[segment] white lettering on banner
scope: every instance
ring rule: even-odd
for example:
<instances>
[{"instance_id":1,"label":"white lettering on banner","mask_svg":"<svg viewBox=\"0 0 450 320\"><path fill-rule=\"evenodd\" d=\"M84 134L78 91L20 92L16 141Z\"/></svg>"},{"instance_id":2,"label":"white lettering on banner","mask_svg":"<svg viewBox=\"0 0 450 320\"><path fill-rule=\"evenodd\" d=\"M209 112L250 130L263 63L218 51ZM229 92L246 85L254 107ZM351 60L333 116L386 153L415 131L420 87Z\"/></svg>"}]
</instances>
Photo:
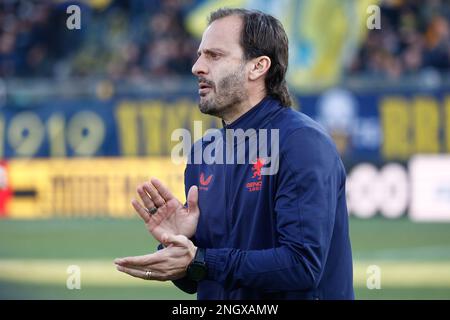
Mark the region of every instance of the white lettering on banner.
<instances>
[{"instance_id":1,"label":"white lettering on banner","mask_svg":"<svg viewBox=\"0 0 450 320\"><path fill-rule=\"evenodd\" d=\"M409 164L410 175L411 179L411 195L410 218L415 221L450 221L450 155L419 155L412 158Z\"/></svg>"},{"instance_id":2,"label":"white lettering on banner","mask_svg":"<svg viewBox=\"0 0 450 320\"><path fill-rule=\"evenodd\" d=\"M398 218L406 211L409 201L409 185L407 172L404 167L396 163L391 163L384 166L379 173L379 182L378 187L380 187L379 194L379 208L383 215L388 218Z\"/></svg>"},{"instance_id":3,"label":"white lettering on banner","mask_svg":"<svg viewBox=\"0 0 450 320\"><path fill-rule=\"evenodd\" d=\"M361 164L354 167L347 179L347 203L349 211L359 218L369 218L373 216L377 213L378 203L378 198L376 193L378 189L376 185L378 182L378 172L376 167L370 164Z\"/></svg>"},{"instance_id":4,"label":"white lettering on banner","mask_svg":"<svg viewBox=\"0 0 450 320\"><path fill-rule=\"evenodd\" d=\"M450 222L450 155L416 155L409 161L408 170L401 165L394 163L390 163L378 170L373 164L363 163L355 166L348 175L347 184L347 202L349 213L360 218L371 218L379 212L386 218L397 218L401 216L408 210L410 218L414 221L435 221Z\"/></svg>"},{"instance_id":5,"label":"white lettering on banner","mask_svg":"<svg viewBox=\"0 0 450 320\"><path fill-rule=\"evenodd\" d=\"M397 218L404 214L408 208L409 192L408 176L405 167L395 163L388 164L379 171L373 164L363 163L354 167L347 179L347 203L349 212L360 218L368 218L372 217L379 212L384 216L388 218Z\"/></svg>"}]
</instances>

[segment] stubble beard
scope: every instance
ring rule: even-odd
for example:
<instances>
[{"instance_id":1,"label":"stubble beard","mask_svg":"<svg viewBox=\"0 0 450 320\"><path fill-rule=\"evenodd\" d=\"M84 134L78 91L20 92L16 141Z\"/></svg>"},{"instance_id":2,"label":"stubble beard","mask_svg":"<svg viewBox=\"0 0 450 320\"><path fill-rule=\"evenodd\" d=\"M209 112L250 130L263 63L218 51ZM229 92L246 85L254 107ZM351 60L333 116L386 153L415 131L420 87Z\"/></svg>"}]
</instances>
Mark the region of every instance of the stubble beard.
<instances>
[{"instance_id":1,"label":"stubble beard","mask_svg":"<svg viewBox=\"0 0 450 320\"><path fill-rule=\"evenodd\" d=\"M202 113L223 118L228 113L232 113L233 109L249 98L245 88L245 81L242 67L238 68L238 69L221 79L218 84L214 86L216 92L209 92L210 95L214 94L214 96L201 98L199 104L199 108Z\"/></svg>"}]
</instances>

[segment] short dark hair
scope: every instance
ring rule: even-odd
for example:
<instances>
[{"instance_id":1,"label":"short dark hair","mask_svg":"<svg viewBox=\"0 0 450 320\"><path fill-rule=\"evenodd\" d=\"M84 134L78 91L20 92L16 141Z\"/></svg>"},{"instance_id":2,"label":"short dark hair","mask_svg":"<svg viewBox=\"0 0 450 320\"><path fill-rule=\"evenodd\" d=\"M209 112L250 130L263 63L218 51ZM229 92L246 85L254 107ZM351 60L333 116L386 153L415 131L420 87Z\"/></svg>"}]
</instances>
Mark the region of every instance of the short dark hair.
<instances>
[{"instance_id":1,"label":"short dark hair","mask_svg":"<svg viewBox=\"0 0 450 320\"><path fill-rule=\"evenodd\" d=\"M209 26L213 21L230 16L236 15L241 17L243 21L240 43L244 52L244 58L246 61L263 55L268 56L271 60L271 65L265 79L265 83L267 94L280 100L284 106L292 106L292 101L287 86L286 79L285 79L288 66L288 38L284 29L280 21L272 16L257 10L250 10L238 8L221 8L211 13L208 20Z\"/></svg>"}]
</instances>

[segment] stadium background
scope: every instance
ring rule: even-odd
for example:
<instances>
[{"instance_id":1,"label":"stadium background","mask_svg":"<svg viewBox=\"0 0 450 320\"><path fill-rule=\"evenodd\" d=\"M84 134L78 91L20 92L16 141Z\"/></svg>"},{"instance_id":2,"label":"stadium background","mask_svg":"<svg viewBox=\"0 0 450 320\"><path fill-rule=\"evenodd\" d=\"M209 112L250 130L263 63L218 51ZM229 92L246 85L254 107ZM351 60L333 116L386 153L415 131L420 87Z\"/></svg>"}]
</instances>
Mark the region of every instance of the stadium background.
<instances>
[{"instance_id":1,"label":"stadium background","mask_svg":"<svg viewBox=\"0 0 450 320\"><path fill-rule=\"evenodd\" d=\"M190 72L208 11L226 5L261 9L281 19L290 37L290 65L289 82L297 108L321 122L334 138L344 160L348 174L348 197L356 295L359 299L450 299L450 91L450 6L447 1L293 0L272 1L252 0L210 1L180 0L123 1L95 0L78 2L1 0L0 8L0 299L40 299L194 299L168 283L149 282L127 277L116 272L112 262L115 257L144 254L154 250L156 245L130 207L137 183L154 176L161 178L183 199L183 166L172 163L169 152L175 143L169 138L175 128L193 128L193 121L202 119L203 129L220 125L219 121L201 114L196 107L196 83ZM81 29L69 30L65 23L71 14L66 11L70 4L79 5L81 14ZM72 264L81 269L81 290L69 290L66 286ZM376 10L372 5L381 7L381 29L368 29ZM381 289L368 289L376 271L381 270Z\"/></svg>"}]
</instances>

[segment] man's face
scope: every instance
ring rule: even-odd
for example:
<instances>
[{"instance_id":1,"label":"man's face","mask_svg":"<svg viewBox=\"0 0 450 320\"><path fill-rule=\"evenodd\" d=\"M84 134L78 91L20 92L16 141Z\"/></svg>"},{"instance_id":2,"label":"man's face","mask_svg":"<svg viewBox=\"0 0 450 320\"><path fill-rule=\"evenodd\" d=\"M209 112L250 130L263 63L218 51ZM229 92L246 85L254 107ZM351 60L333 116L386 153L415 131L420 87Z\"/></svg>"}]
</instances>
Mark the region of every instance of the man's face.
<instances>
[{"instance_id":1,"label":"man's face","mask_svg":"<svg viewBox=\"0 0 450 320\"><path fill-rule=\"evenodd\" d=\"M243 56L243 51L239 43L242 24L241 18L237 16L230 16L215 21L205 30L198 52L198 58L192 69L193 74L198 77L200 98L199 107L201 112L223 118L224 116L233 112L233 107L248 99L247 90L247 78Z\"/></svg>"}]
</instances>

